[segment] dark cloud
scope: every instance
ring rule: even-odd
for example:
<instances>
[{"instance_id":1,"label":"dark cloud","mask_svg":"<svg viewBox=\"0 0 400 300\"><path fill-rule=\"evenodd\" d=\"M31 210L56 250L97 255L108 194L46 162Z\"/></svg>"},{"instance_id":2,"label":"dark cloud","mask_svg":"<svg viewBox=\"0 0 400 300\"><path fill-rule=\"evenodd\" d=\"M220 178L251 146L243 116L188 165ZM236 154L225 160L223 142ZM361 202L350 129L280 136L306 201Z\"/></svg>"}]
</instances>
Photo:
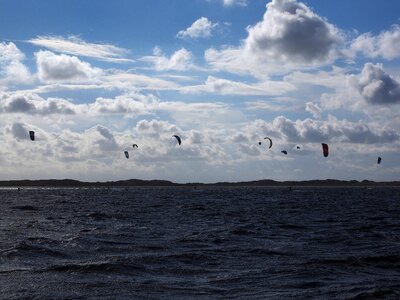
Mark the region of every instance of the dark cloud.
<instances>
[{"instance_id":1,"label":"dark cloud","mask_svg":"<svg viewBox=\"0 0 400 300\"><path fill-rule=\"evenodd\" d=\"M353 76L350 80L353 86L357 88L360 94L368 103L375 104L389 104L400 103L400 83L384 71L382 65L378 64L366 63L359 77Z\"/></svg>"},{"instance_id":2,"label":"dark cloud","mask_svg":"<svg viewBox=\"0 0 400 300\"><path fill-rule=\"evenodd\" d=\"M13 97L12 97L5 106L4 109L6 112L15 113L19 112L26 113L30 113L34 111L35 111L35 106L31 103L22 95L17 95Z\"/></svg>"},{"instance_id":3,"label":"dark cloud","mask_svg":"<svg viewBox=\"0 0 400 300\"><path fill-rule=\"evenodd\" d=\"M50 98L46 100L42 98L36 94L30 93L0 93L0 113L19 113L43 115L58 114L76 114L76 108L73 103L63 99L55 98Z\"/></svg>"},{"instance_id":4,"label":"dark cloud","mask_svg":"<svg viewBox=\"0 0 400 300\"><path fill-rule=\"evenodd\" d=\"M377 130L373 130L365 123L361 121L357 122L352 122L344 120L341 121L334 119L326 121L320 121L309 119L293 121L282 116L280 116L274 120L271 127L285 137L286 140L292 142L337 142L358 143L365 144L394 142L399 140L400 136L394 129L384 128Z\"/></svg>"},{"instance_id":5,"label":"dark cloud","mask_svg":"<svg viewBox=\"0 0 400 300\"><path fill-rule=\"evenodd\" d=\"M118 146L115 140L114 136L110 130L103 126L99 125L94 128L92 128L95 132L99 133L94 136L95 142L94 140L94 144L98 145L99 149L103 151L110 151L117 150Z\"/></svg>"},{"instance_id":6,"label":"dark cloud","mask_svg":"<svg viewBox=\"0 0 400 300\"><path fill-rule=\"evenodd\" d=\"M24 140L28 140L30 139L29 135L29 131L25 126L24 124L18 122L11 124L11 130L10 130L12 134L15 138Z\"/></svg>"}]
</instances>

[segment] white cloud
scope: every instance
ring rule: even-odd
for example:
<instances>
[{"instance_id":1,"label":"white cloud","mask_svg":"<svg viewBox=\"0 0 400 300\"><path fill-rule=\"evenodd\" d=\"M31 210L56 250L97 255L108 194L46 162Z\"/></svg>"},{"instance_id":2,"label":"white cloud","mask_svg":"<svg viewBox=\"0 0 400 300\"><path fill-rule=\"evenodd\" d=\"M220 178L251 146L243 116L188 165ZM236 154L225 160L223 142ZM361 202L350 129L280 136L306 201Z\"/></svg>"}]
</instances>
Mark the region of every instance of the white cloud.
<instances>
[{"instance_id":1,"label":"white cloud","mask_svg":"<svg viewBox=\"0 0 400 300\"><path fill-rule=\"evenodd\" d=\"M397 81L383 70L383 66L379 64L366 63L361 73L358 77L352 76L350 79L351 84L357 88L360 94L368 103L375 104L391 104L400 103L400 83Z\"/></svg>"},{"instance_id":2,"label":"white cloud","mask_svg":"<svg viewBox=\"0 0 400 300\"><path fill-rule=\"evenodd\" d=\"M18 49L14 43L6 43L2 42L0 45L0 86L4 84L6 86L10 83L23 83L28 84L32 82L31 74L26 66L21 62L25 59L25 55Z\"/></svg>"},{"instance_id":3,"label":"white cloud","mask_svg":"<svg viewBox=\"0 0 400 300\"><path fill-rule=\"evenodd\" d=\"M237 6L245 7L247 6L249 1L247 0L205 0L208 2L220 2L224 7L228 7Z\"/></svg>"},{"instance_id":4,"label":"white cloud","mask_svg":"<svg viewBox=\"0 0 400 300\"><path fill-rule=\"evenodd\" d=\"M322 114L322 110L318 104L316 103L311 102L307 102L306 105L306 111L312 114L314 118L319 119L320 119Z\"/></svg>"},{"instance_id":5,"label":"white cloud","mask_svg":"<svg viewBox=\"0 0 400 300\"><path fill-rule=\"evenodd\" d=\"M91 113L98 114L133 114L137 115L142 114L148 114L154 107L159 100L152 96L145 97L140 95L128 94L117 96L115 99L103 98L102 97L95 99L97 100L93 103L87 105Z\"/></svg>"},{"instance_id":6,"label":"white cloud","mask_svg":"<svg viewBox=\"0 0 400 300\"><path fill-rule=\"evenodd\" d=\"M90 81L101 75L102 71L100 69L93 67L88 63L81 61L78 57L62 54L58 55L48 51L40 51L35 54L38 71L39 80L52 82L56 81L63 82L81 82Z\"/></svg>"},{"instance_id":7,"label":"white cloud","mask_svg":"<svg viewBox=\"0 0 400 300\"><path fill-rule=\"evenodd\" d=\"M53 133L24 122L12 122L3 126L1 156L7 158L0 162L3 169L17 177L22 175L15 172L15 168L30 178L44 178L56 173L59 178L67 177L88 180L111 180L117 178L128 178L167 179L186 182L195 180L199 181L232 180L229 172L242 172L235 180L246 180L242 177L248 173L251 178L263 178L271 176L276 179L299 179L289 171L295 167L302 168L302 163L310 163L319 164L316 153L321 157L320 141L329 142L336 163L342 167L358 158L368 162L368 154L385 153L392 153L393 144L400 141L399 135L395 130L377 125L367 125L364 121L353 122L345 120L330 119L326 121L319 121L308 119L294 121L281 116L270 122L259 120L241 124L240 128L235 129L227 127L220 129L207 128L198 130L190 129L186 130L169 121L152 119L148 120L140 120L132 127L122 131L113 126L95 125L83 130L73 131L65 128ZM274 142L273 147L267 151L257 143L265 136L270 136ZM28 131L33 129L37 134L37 141L30 142ZM265 170L265 163L268 159L268 169L274 169L274 173L256 173L260 170ZM182 145L178 146L172 134L178 134L182 139ZM125 150L130 152L130 160L126 159L123 154ZM283 149L287 149L289 153L287 157L279 153ZM292 150L298 142L301 146L301 150ZM360 175L361 179L366 168L360 167ZM140 148L133 149L131 143L137 143ZM43 171L35 173L39 164ZM278 176L277 171L282 169L283 173ZM301 162L295 155L302 155ZM388 160L388 155L383 154L384 159ZM322 176L318 172L312 176ZM30 158L21 160L21 156ZM329 159L322 162L329 163Z\"/></svg>"},{"instance_id":8,"label":"white cloud","mask_svg":"<svg viewBox=\"0 0 400 300\"><path fill-rule=\"evenodd\" d=\"M200 93L204 92L211 93L215 93L223 95L244 95L249 96L264 95L279 95L284 94L290 91L294 90L294 86L289 83L284 82L280 81L263 81L258 83L252 84L246 84L246 83L208 76L208 77L205 83L201 85L190 86L186 86L181 89L183 93Z\"/></svg>"},{"instance_id":9,"label":"white cloud","mask_svg":"<svg viewBox=\"0 0 400 300\"><path fill-rule=\"evenodd\" d=\"M0 60L0 64L4 64L8 63L12 61L20 61L24 59L25 59L25 55L18 49L14 43L10 42L11 43L6 43L2 42L1 44L0 42L0 54L1 52Z\"/></svg>"},{"instance_id":10,"label":"white cloud","mask_svg":"<svg viewBox=\"0 0 400 300\"><path fill-rule=\"evenodd\" d=\"M347 88L347 70L343 68L332 66L332 70L329 71L319 70L315 72L308 72L294 71L289 74L284 76L284 81L299 87L300 89L306 85L316 87L314 86L319 86L337 90L340 89Z\"/></svg>"},{"instance_id":11,"label":"white cloud","mask_svg":"<svg viewBox=\"0 0 400 300\"><path fill-rule=\"evenodd\" d=\"M12 136L17 139L28 140L30 139L29 134L30 127L29 129L22 123L16 122L11 125L11 128L5 129L8 130L10 133L11 131Z\"/></svg>"},{"instance_id":12,"label":"white cloud","mask_svg":"<svg viewBox=\"0 0 400 300\"><path fill-rule=\"evenodd\" d=\"M166 57L162 52L160 48L155 47L153 53L154 51L154 56L146 56L141 58L142 61L149 62L153 64L155 70L160 71L174 70L179 71L184 71L194 67L192 63L193 58L192 53L184 48L182 48L173 53L170 58Z\"/></svg>"},{"instance_id":13,"label":"white cloud","mask_svg":"<svg viewBox=\"0 0 400 300\"><path fill-rule=\"evenodd\" d=\"M283 116L279 116L271 122L267 122L260 120L255 121L251 126L253 132L263 132L266 134L288 142L297 143L319 143L324 142L365 144L382 143L392 143L400 140L400 136L396 131L390 128L376 126L372 127L363 121L354 122L345 120L338 120L332 117L328 120L324 121L309 119L293 121Z\"/></svg>"},{"instance_id":14,"label":"white cloud","mask_svg":"<svg viewBox=\"0 0 400 300\"><path fill-rule=\"evenodd\" d=\"M247 6L248 2L247 0L222 0L224 6L228 6L227 7L236 5L241 6Z\"/></svg>"},{"instance_id":15,"label":"white cloud","mask_svg":"<svg viewBox=\"0 0 400 300\"><path fill-rule=\"evenodd\" d=\"M14 93L0 93L0 113L6 114L9 113L21 113L33 115L37 114L41 115L60 114L74 114L78 112L77 106L70 102L66 100L58 98L50 98L46 100L42 98L36 94L30 93L22 93L18 92Z\"/></svg>"},{"instance_id":16,"label":"white cloud","mask_svg":"<svg viewBox=\"0 0 400 300\"><path fill-rule=\"evenodd\" d=\"M171 81L160 79L154 76L149 76L141 74L121 71L116 71L111 74L108 74L103 77L103 85L107 88L118 88L124 90L172 90L176 89L180 86Z\"/></svg>"},{"instance_id":17,"label":"white cloud","mask_svg":"<svg viewBox=\"0 0 400 300\"><path fill-rule=\"evenodd\" d=\"M267 5L267 10L262 21L253 26L248 28L249 37L246 40L246 46L252 52L266 55L284 62L306 62L325 61L329 56L334 46L340 41L340 37L336 28L325 20L313 12L305 5L293 0L274 0Z\"/></svg>"},{"instance_id":18,"label":"white cloud","mask_svg":"<svg viewBox=\"0 0 400 300\"><path fill-rule=\"evenodd\" d=\"M150 115L160 111L167 112L173 114L196 114L200 117L208 111L214 112L227 110L228 106L222 103L208 102L187 103L178 101L162 101L155 96L150 94L146 95L134 92L127 93L111 98L97 97L94 102L81 104L77 104L65 99L52 97L45 99L34 93L12 92L0 92L0 114L26 114L33 118L36 115L46 116L57 115L68 115L72 117L81 115L94 118L109 115L135 116L144 115Z\"/></svg>"},{"instance_id":19,"label":"white cloud","mask_svg":"<svg viewBox=\"0 0 400 300\"><path fill-rule=\"evenodd\" d=\"M205 59L216 69L239 73L248 73L258 76L264 76L271 73L283 73L292 68L307 68L325 64L333 60L336 55L336 50L342 39L340 32L337 28L315 13L304 4L293 0L274 0L267 4L267 8L262 21L253 26L247 27L248 35L240 47L232 47L220 50L208 49L205 53Z\"/></svg>"},{"instance_id":20,"label":"white cloud","mask_svg":"<svg viewBox=\"0 0 400 300\"><path fill-rule=\"evenodd\" d=\"M180 128L176 125L166 121L158 120L152 120L142 120L137 123L134 130L139 134L146 145L145 153L143 150L140 158L142 162L156 162L162 164L167 161L171 162L178 161L185 162L201 160L215 164L228 157L219 144L211 142L212 134L208 134L195 130L190 130L186 131ZM175 138L171 136L176 134L180 136L182 140L182 145L178 146Z\"/></svg>"},{"instance_id":21,"label":"white cloud","mask_svg":"<svg viewBox=\"0 0 400 300\"><path fill-rule=\"evenodd\" d=\"M347 54L354 58L358 53L362 53L367 57L373 58L382 57L389 60L395 59L400 57L400 25L393 25L390 30L381 32L378 36L374 36L370 33L366 33L359 36L351 42L350 48L347 52Z\"/></svg>"},{"instance_id":22,"label":"white cloud","mask_svg":"<svg viewBox=\"0 0 400 300\"><path fill-rule=\"evenodd\" d=\"M189 38L207 38L212 36L212 30L218 25L217 23L213 23L210 21L205 17L201 17L192 24L191 26L184 30L178 32L177 37L182 39Z\"/></svg>"},{"instance_id":23,"label":"white cloud","mask_svg":"<svg viewBox=\"0 0 400 300\"><path fill-rule=\"evenodd\" d=\"M65 91L103 90L107 92L114 90L120 90L124 92L147 90L155 91L170 90L176 90L180 89L180 85L174 81L162 79L155 76L146 75L129 71L110 69L104 70L93 67L90 66L94 72L88 72L87 75L95 74L95 77L85 79L78 76L74 79L64 80L49 80L40 85L27 90L23 90L23 92L40 93L53 93ZM171 79L175 79L172 75ZM179 77L176 81L180 81Z\"/></svg>"},{"instance_id":24,"label":"white cloud","mask_svg":"<svg viewBox=\"0 0 400 300\"><path fill-rule=\"evenodd\" d=\"M104 152L115 150L118 150L118 146L115 140L115 138L113 134L107 127L100 125L98 125L92 128L91 128L85 132L90 137L88 143L93 147L92 150L93 152L93 148L97 148L99 151Z\"/></svg>"},{"instance_id":25,"label":"white cloud","mask_svg":"<svg viewBox=\"0 0 400 300\"><path fill-rule=\"evenodd\" d=\"M134 61L123 57L130 52L127 50L110 44L98 43L89 43L77 37L72 35L67 38L55 36L39 36L36 38L28 40L28 42L38 46L44 47L56 52L59 52L79 56L84 56L106 61L115 62L119 63L122 62L130 62Z\"/></svg>"},{"instance_id":26,"label":"white cloud","mask_svg":"<svg viewBox=\"0 0 400 300\"><path fill-rule=\"evenodd\" d=\"M228 108L228 105L222 103L214 102L204 102L190 103L175 101L162 101L164 102L159 102L156 108L160 110L164 110L174 112L183 112L187 113L192 112L199 112L197 113L203 112L209 110L224 110Z\"/></svg>"},{"instance_id":27,"label":"white cloud","mask_svg":"<svg viewBox=\"0 0 400 300\"><path fill-rule=\"evenodd\" d=\"M246 107L247 110L255 110L259 111L263 110L269 112L281 112L298 111L302 109L301 105L295 103L297 102L292 100L294 99L289 99L281 97L279 97L279 98L271 100L265 101L260 100L252 101L247 101L244 103Z\"/></svg>"}]
</instances>

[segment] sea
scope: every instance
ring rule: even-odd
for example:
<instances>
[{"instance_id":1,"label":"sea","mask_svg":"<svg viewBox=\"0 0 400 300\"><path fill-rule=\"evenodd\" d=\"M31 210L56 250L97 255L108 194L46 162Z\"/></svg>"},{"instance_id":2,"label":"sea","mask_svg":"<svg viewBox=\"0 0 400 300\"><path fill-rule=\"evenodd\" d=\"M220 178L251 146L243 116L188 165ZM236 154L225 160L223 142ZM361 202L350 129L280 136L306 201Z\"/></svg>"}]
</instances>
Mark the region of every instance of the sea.
<instances>
[{"instance_id":1,"label":"sea","mask_svg":"<svg viewBox=\"0 0 400 300\"><path fill-rule=\"evenodd\" d=\"M0 299L400 299L400 188L371 188L351 187L347 188L277 187L260 187L181 186L173 187L89 188L0 188Z\"/></svg>"}]
</instances>

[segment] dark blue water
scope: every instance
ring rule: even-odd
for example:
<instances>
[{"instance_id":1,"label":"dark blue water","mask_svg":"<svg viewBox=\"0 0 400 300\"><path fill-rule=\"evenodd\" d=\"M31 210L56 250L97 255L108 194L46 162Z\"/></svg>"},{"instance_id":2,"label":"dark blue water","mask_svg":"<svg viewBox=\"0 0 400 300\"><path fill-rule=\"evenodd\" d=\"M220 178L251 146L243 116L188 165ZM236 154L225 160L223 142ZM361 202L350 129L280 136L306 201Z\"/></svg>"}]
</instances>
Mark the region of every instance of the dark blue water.
<instances>
[{"instance_id":1,"label":"dark blue water","mask_svg":"<svg viewBox=\"0 0 400 300\"><path fill-rule=\"evenodd\" d=\"M212 299L216 298L271 299L305 298L310 299L400 299L400 189L392 188L365 189L361 188L301 188L291 191L281 188L180 188L140 188L103 190L99 189L42 189L0 190L0 297L7 299L99 299L160 299Z\"/></svg>"}]
</instances>

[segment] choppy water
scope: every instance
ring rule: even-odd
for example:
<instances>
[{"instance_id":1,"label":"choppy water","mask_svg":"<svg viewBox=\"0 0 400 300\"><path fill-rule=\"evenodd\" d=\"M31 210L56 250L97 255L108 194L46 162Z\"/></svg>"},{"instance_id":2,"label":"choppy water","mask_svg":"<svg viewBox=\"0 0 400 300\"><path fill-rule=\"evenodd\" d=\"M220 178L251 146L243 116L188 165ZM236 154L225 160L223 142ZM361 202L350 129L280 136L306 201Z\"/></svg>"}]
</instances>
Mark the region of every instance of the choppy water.
<instances>
[{"instance_id":1,"label":"choppy water","mask_svg":"<svg viewBox=\"0 0 400 300\"><path fill-rule=\"evenodd\" d=\"M400 299L400 189L325 188L299 188L291 192L282 188L172 188L140 188L103 190L99 189L46 189L0 190L0 297L8 299L32 298L41 299L85 299L89 298L148 299L233 298L286 299L290 298L323 299Z\"/></svg>"}]
</instances>

